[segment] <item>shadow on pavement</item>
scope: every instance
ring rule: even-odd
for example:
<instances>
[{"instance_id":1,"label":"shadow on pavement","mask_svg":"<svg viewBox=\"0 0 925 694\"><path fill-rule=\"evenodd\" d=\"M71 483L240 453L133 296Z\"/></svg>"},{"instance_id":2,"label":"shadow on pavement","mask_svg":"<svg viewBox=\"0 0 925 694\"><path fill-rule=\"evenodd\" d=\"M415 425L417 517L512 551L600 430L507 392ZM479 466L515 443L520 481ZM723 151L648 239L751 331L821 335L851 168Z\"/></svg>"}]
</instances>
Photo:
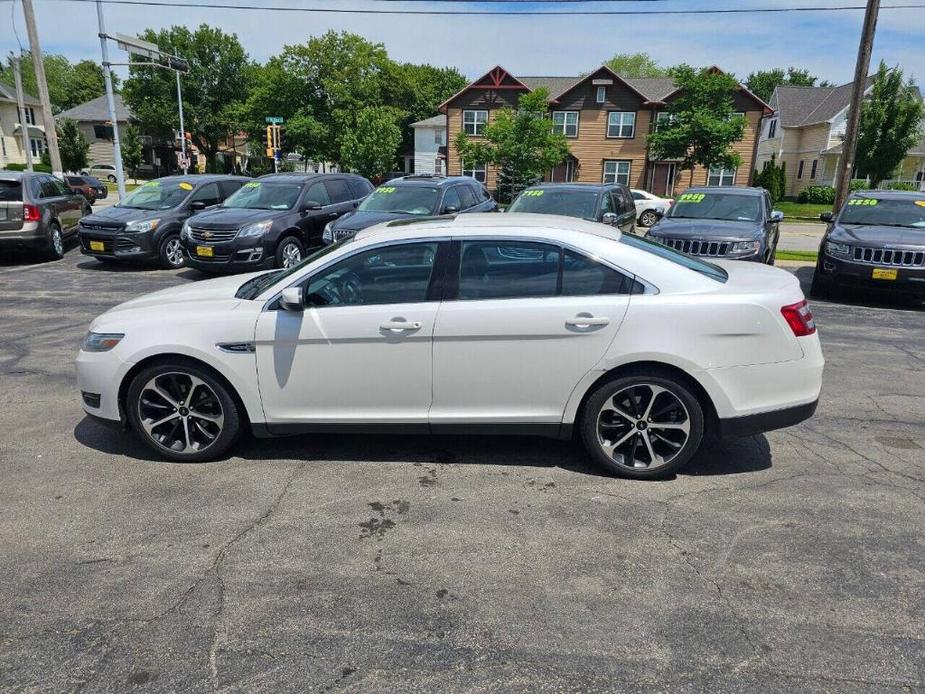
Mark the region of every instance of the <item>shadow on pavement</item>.
<instances>
[{"instance_id":1,"label":"shadow on pavement","mask_svg":"<svg viewBox=\"0 0 925 694\"><path fill-rule=\"evenodd\" d=\"M257 439L245 435L233 451L233 457L249 460L308 460L337 462L414 464L421 463L554 467L582 474L606 477L611 475L594 467L579 443L532 437L503 436L349 435L316 434L272 439ZM731 475L754 472L771 468L772 457L768 440L763 435L707 445L679 474L683 476ZM103 453L161 464L171 464L159 458L130 432L102 424L86 416L74 429L75 439L84 446Z\"/></svg>"}]
</instances>

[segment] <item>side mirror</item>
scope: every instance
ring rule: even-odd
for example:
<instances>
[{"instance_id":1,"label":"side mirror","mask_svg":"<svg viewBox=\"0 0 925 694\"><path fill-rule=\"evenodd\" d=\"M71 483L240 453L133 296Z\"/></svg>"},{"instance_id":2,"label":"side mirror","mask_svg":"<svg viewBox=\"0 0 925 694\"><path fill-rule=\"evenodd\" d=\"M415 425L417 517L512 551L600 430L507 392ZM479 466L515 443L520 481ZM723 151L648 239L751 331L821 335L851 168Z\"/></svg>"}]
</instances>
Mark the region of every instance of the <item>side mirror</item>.
<instances>
[{"instance_id":1,"label":"side mirror","mask_svg":"<svg viewBox=\"0 0 925 694\"><path fill-rule=\"evenodd\" d=\"M831 212L824 212L819 215L821 221L829 223L833 221L835 215Z\"/></svg>"},{"instance_id":2,"label":"side mirror","mask_svg":"<svg viewBox=\"0 0 925 694\"><path fill-rule=\"evenodd\" d=\"M771 222L782 222L784 218L784 212L777 210L772 210L771 215Z\"/></svg>"},{"instance_id":3,"label":"side mirror","mask_svg":"<svg viewBox=\"0 0 925 694\"><path fill-rule=\"evenodd\" d=\"M195 200L190 203L189 208L191 212L198 212L204 210L207 206L205 201L201 200Z\"/></svg>"},{"instance_id":4,"label":"side mirror","mask_svg":"<svg viewBox=\"0 0 925 694\"><path fill-rule=\"evenodd\" d=\"M655 209L654 212L658 219L662 219L665 215L666 214L666 210L660 209Z\"/></svg>"},{"instance_id":5,"label":"side mirror","mask_svg":"<svg viewBox=\"0 0 925 694\"><path fill-rule=\"evenodd\" d=\"M304 311L303 289L296 287L288 287L283 290L280 299L280 305L283 310L294 312L300 312Z\"/></svg>"},{"instance_id":6,"label":"side mirror","mask_svg":"<svg viewBox=\"0 0 925 694\"><path fill-rule=\"evenodd\" d=\"M320 202L310 200L304 202L302 206L302 211L314 211L321 210L322 206Z\"/></svg>"},{"instance_id":7,"label":"side mirror","mask_svg":"<svg viewBox=\"0 0 925 694\"><path fill-rule=\"evenodd\" d=\"M615 225L618 220L618 215L613 212L605 212L602 216L601 220L603 224Z\"/></svg>"},{"instance_id":8,"label":"side mirror","mask_svg":"<svg viewBox=\"0 0 925 694\"><path fill-rule=\"evenodd\" d=\"M448 205L443 208L442 214L453 214L459 212L459 208L454 205Z\"/></svg>"}]
</instances>

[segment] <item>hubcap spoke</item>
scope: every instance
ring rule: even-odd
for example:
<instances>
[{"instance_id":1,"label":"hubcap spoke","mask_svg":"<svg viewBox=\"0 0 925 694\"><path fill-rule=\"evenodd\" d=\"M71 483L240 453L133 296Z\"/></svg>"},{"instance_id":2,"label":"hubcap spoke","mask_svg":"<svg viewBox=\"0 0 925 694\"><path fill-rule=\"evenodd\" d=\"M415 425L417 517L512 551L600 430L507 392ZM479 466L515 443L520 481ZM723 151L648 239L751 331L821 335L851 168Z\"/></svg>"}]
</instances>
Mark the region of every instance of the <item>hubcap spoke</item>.
<instances>
[{"instance_id":1,"label":"hubcap spoke","mask_svg":"<svg viewBox=\"0 0 925 694\"><path fill-rule=\"evenodd\" d=\"M224 424L224 414L220 400L211 386L204 380L192 374L174 371L161 374L151 379L143 388L137 403L139 417L144 431L157 445L174 453L192 454L206 449L220 437Z\"/></svg>"}]
</instances>

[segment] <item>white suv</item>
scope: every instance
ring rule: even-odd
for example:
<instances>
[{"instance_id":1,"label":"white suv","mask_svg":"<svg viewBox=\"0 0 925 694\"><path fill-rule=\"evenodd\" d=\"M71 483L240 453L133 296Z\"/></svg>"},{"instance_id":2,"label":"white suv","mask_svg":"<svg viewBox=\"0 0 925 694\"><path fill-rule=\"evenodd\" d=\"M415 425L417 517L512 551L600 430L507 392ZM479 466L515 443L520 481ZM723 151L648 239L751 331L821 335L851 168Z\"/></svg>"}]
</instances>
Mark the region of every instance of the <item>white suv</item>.
<instances>
[{"instance_id":1,"label":"white suv","mask_svg":"<svg viewBox=\"0 0 925 694\"><path fill-rule=\"evenodd\" d=\"M542 215L467 214L452 218L394 222L365 229L352 239L324 248L292 268L188 284L130 300L95 319L76 363L84 409L91 415L130 426L153 450L175 461L200 461L225 455L246 426L258 436L350 430L419 432L530 433L566 438L576 432L599 465L612 472L640 478L663 475L680 467L696 453L705 434L742 435L794 424L812 415L820 392L823 359L813 320L795 277L769 266L732 262L708 263L602 225L571 218Z\"/></svg>"}]
</instances>

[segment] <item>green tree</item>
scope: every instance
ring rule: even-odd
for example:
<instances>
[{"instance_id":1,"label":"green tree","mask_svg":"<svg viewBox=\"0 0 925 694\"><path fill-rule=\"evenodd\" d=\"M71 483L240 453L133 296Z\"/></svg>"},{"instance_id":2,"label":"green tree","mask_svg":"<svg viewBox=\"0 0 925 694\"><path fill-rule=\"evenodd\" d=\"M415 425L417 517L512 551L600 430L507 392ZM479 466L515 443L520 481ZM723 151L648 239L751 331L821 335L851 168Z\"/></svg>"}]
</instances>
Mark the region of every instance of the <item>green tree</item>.
<instances>
[{"instance_id":1,"label":"green tree","mask_svg":"<svg viewBox=\"0 0 925 694\"><path fill-rule=\"evenodd\" d=\"M215 170L218 147L237 126L240 106L244 102L254 69L236 35L202 24L194 32L183 26L175 26L157 31L150 29L143 32L140 38L157 44L162 51L178 55L189 62L189 72L181 75L185 126L193 142L205 156L208 171ZM123 89L124 98L145 132L153 135L168 136L179 127L175 76L173 71L146 66L131 67Z\"/></svg>"},{"instance_id":2,"label":"green tree","mask_svg":"<svg viewBox=\"0 0 925 694\"><path fill-rule=\"evenodd\" d=\"M63 169L70 172L77 172L88 166L89 144L83 136L76 121L68 118L62 118L56 125L60 155Z\"/></svg>"},{"instance_id":3,"label":"green tree","mask_svg":"<svg viewBox=\"0 0 925 694\"><path fill-rule=\"evenodd\" d=\"M56 114L104 94L104 87L101 67L90 60L84 60L72 65L65 56L55 54L44 54L44 64L52 111ZM24 51L21 56L21 69L24 91L34 96L38 95L33 63L29 51ZM5 63L0 66L0 81L10 84L14 83L12 68ZM118 87L118 77L113 75L114 87Z\"/></svg>"},{"instance_id":4,"label":"green tree","mask_svg":"<svg viewBox=\"0 0 925 694\"><path fill-rule=\"evenodd\" d=\"M922 100L912 81L904 82L902 70L898 68L888 69L885 63L881 60L870 97L864 101L861 111L861 119L856 152L856 164L859 175L869 177L872 188L876 188L882 180L892 175L921 136L921 126L925 110Z\"/></svg>"},{"instance_id":5,"label":"green tree","mask_svg":"<svg viewBox=\"0 0 925 694\"><path fill-rule=\"evenodd\" d=\"M355 126L343 135L342 140L340 161L343 166L368 178L377 178L391 170L395 162L396 151L401 141L401 130L397 124L399 114L395 110L388 107L372 107L361 110L357 116Z\"/></svg>"},{"instance_id":6,"label":"green tree","mask_svg":"<svg viewBox=\"0 0 925 694\"><path fill-rule=\"evenodd\" d=\"M745 118L734 114L734 95L738 85L734 77L712 68L696 69L686 64L673 69L675 82L680 94L668 106L669 122L649 135L650 151L655 158L679 160L679 169L690 171L691 183L695 166L733 168L740 166L741 156L731 148L734 143L742 139L746 123Z\"/></svg>"},{"instance_id":7,"label":"green tree","mask_svg":"<svg viewBox=\"0 0 925 694\"><path fill-rule=\"evenodd\" d=\"M670 68L661 67L649 54L642 52L637 53L619 53L606 62L607 66L622 77L633 78L646 78L665 77L670 75Z\"/></svg>"},{"instance_id":8,"label":"green tree","mask_svg":"<svg viewBox=\"0 0 925 694\"><path fill-rule=\"evenodd\" d=\"M121 151L123 167L128 171L131 178L136 178L137 169L141 165L142 161L143 149L141 137L138 127L132 124L127 126L121 134Z\"/></svg>"},{"instance_id":9,"label":"green tree","mask_svg":"<svg viewBox=\"0 0 925 694\"><path fill-rule=\"evenodd\" d=\"M82 60L72 65L67 86L67 102L62 106L65 110L102 96L105 92L105 87L102 67L90 60ZM118 85L117 75L113 74L114 88Z\"/></svg>"},{"instance_id":10,"label":"green tree","mask_svg":"<svg viewBox=\"0 0 925 694\"><path fill-rule=\"evenodd\" d=\"M538 89L520 97L517 109L505 108L497 112L493 121L485 125L483 138L475 140L460 132L454 144L461 161L477 163L485 162L498 168L506 189L498 192L505 199L513 192L540 179L550 169L563 162L568 154L568 141L561 132L555 132L548 111L548 90Z\"/></svg>"},{"instance_id":11,"label":"green tree","mask_svg":"<svg viewBox=\"0 0 925 694\"><path fill-rule=\"evenodd\" d=\"M770 101L776 86L819 86L823 88L832 84L824 80L820 81L818 77L810 74L808 70L790 67L785 70L781 68L775 68L767 70L762 70L750 73L746 79L745 86L754 94L766 102Z\"/></svg>"}]
</instances>

